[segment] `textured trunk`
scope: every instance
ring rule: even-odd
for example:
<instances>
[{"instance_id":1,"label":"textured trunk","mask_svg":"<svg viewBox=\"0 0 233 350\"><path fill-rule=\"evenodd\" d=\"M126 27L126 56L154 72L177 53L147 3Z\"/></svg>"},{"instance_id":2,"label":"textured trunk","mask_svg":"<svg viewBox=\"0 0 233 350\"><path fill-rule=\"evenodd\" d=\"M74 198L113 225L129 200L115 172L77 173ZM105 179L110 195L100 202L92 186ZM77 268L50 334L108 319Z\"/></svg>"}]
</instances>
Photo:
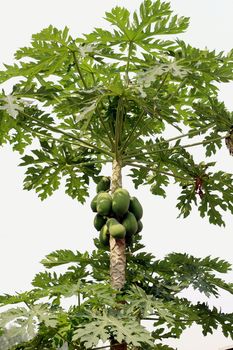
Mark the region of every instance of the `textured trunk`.
<instances>
[{"instance_id":1,"label":"textured trunk","mask_svg":"<svg viewBox=\"0 0 233 350\"><path fill-rule=\"evenodd\" d=\"M111 284L113 288L118 290L122 289L125 283L126 256L125 253L125 239L119 239L115 240L114 238L110 236L110 270ZM117 188L122 186L121 165L121 161L114 160L113 163L112 173L112 177L111 192L113 193ZM125 347L121 349L126 349ZM120 349L122 348L117 348Z\"/></svg>"},{"instance_id":2,"label":"textured trunk","mask_svg":"<svg viewBox=\"0 0 233 350\"><path fill-rule=\"evenodd\" d=\"M125 239L117 239L117 240L110 236L110 269L111 285L114 289L118 289L118 290L122 289L125 283L126 258L125 251ZM122 187L122 179L121 170L122 166L120 161L114 160L113 163L112 170L111 193L113 193L117 188ZM112 339L110 349L113 350L127 350L127 344L123 342L121 344Z\"/></svg>"}]
</instances>

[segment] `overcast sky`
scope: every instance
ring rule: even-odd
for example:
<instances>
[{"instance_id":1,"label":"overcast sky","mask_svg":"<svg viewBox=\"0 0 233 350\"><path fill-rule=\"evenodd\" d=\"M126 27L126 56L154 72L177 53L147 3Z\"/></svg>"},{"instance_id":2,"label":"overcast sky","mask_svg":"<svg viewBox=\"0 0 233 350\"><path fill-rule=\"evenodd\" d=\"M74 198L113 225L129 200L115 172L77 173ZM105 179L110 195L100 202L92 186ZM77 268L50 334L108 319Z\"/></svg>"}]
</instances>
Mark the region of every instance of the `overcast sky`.
<instances>
[{"instance_id":1,"label":"overcast sky","mask_svg":"<svg viewBox=\"0 0 233 350\"><path fill-rule=\"evenodd\" d=\"M38 262L47 254L55 249L90 250L94 248L92 239L96 234L92 224L93 214L89 208L89 200L84 207L65 195L62 189L58 191L50 198L42 203L35 193L23 191L22 186L25 170L17 166L20 159L18 154L12 152L8 146L0 150L0 202L1 212L0 279L0 294L24 290L30 288L30 283L35 273L41 271L42 267ZM171 186L166 200L153 196L147 188L141 189L136 193L128 177L124 179L124 187L129 188L130 193L137 195L143 205L145 214L143 220L144 225L143 240L147 250L159 257L171 252L186 252L200 257L209 255L226 259L233 264L232 248L233 244L232 217L225 215L227 228L220 228L209 224L207 220L201 219L195 209L190 217L184 220L176 218L178 213L175 208L177 189ZM138 0L87 0L83 1L71 0L43 0L39 1L19 0L1 2L0 41L0 63L12 63L14 53L18 48L29 44L31 35L51 24L60 28L68 26L74 36L89 32L95 27L101 26L108 27L103 18L104 12L119 4L133 10L142 2ZM232 0L172 0L171 4L176 13L191 17L190 30L181 37L193 45L202 48L206 47L220 51L233 49L233 24L232 20L233 4ZM180 350L215 350L232 343L230 339L226 339L218 332L212 336L203 337L198 327L191 327L178 342L172 341L167 343L176 346ZM233 159L224 148L217 156L218 168L229 172L233 172ZM220 98L224 100L229 109L233 110L233 83L220 86ZM220 299L214 302L224 310L233 312L233 298L223 294ZM186 295L197 301L197 294L190 292ZM200 159L200 154L196 148L195 156ZM106 168L105 174L110 175L110 168ZM233 273L226 278L232 282ZM91 188L91 196L94 195L95 188Z\"/></svg>"}]
</instances>

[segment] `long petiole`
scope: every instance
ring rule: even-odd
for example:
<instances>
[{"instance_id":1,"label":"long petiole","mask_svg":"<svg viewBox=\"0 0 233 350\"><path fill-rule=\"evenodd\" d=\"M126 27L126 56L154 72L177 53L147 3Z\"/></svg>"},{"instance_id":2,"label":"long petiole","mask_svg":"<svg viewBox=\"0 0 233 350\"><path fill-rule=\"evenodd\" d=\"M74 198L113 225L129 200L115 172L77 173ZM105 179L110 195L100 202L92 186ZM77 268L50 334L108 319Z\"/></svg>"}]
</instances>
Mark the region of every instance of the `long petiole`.
<instances>
[{"instance_id":1,"label":"long petiole","mask_svg":"<svg viewBox=\"0 0 233 350\"><path fill-rule=\"evenodd\" d=\"M151 167L147 165L144 165L136 164L132 162L125 162L124 165L132 166L138 168L144 169L148 171L149 170L154 171L152 172L156 172L156 169ZM175 175L171 173L163 171L157 171L157 173L162 174L173 177L176 179L182 180L187 182L188 181L192 181L192 179L190 179Z\"/></svg>"},{"instance_id":2,"label":"long petiole","mask_svg":"<svg viewBox=\"0 0 233 350\"><path fill-rule=\"evenodd\" d=\"M144 112L143 110L135 124L130 133L127 137L121 149L122 154L127 147L130 142L133 135L138 125L141 121L144 114Z\"/></svg>"},{"instance_id":3,"label":"long petiole","mask_svg":"<svg viewBox=\"0 0 233 350\"><path fill-rule=\"evenodd\" d=\"M76 52L74 51L72 51L73 56L75 64L76 67L81 80L85 89L88 89L87 85L85 81L81 71L79 65L76 55Z\"/></svg>"},{"instance_id":4,"label":"long petiole","mask_svg":"<svg viewBox=\"0 0 233 350\"><path fill-rule=\"evenodd\" d=\"M123 119L122 112L122 101L121 97L120 97L118 102L116 114L115 131L115 152L116 158L118 158L119 144L121 136L122 130L122 117Z\"/></svg>"},{"instance_id":5,"label":"long petiole","mask_svg":"<svg viewBox=\"0 0 233 350\"><path fill-rule=\"evenodd\" d=\"M154 97L155 98L156 98L159 92L165 83L167 78L169 74L169 72L167 72L164 77L161 83L158 88Z\"/></svg>"},{"instance_id":6,"label":"long petiole","mask_svg":"<svg viewBox=\"0 0 233 350\"><path fill-rule=\"evenodd\" d=\"M126 86L128 86L130 82L129 75L129 73L130 59L132 48L132 43L130 40L129 45L128 52L127 61L125 75L126 82Z\"/></svg>"},{"instance_id":7,"label":"long petiole","mask_svg":"<svg viewBox=\"0 0 233 350\"><path fill-rule=\"evenodd\" d=\"M50 126L46 124L31 116L24 112L20 112L32 120L36 121L38 124L42 126L46 129L54 132L62 134L67 137L73 139L77 142L80 144L78 145L88 148L95 149L106 154L111 157L112 155L111 153L94 145L90 144L89 143L78 138L71 134L69 134L65 132L62 130L60 130L55 127Z\"/></svg>"},{"instance_id":8,"label":"long petiole","mask_svg":"<svg viewBox=\"0 0 233 350\"><path fill-rule=\"evenodd\" d=\"M104 129L109 140L112 147L113 150L114 148L114 143L110 133L105 124L102 116L100 111L99 110L98 105L97 107L97 112L99 115L100 121Z\"/></svg>"},{"instance_id":9,"label":"long petiole","mask_svg":"<svg viewBox=\"0 0 233 350\"><path fill-rule=\"evenodd\" d=\"M32 130L24 125L20 125L21 127L29 132L30 132L35 135L39 137L42 137L48 140L54 141L57 142L64 144L64 143L67 144L75 146L79 146L80 148L80 144L63 139L58 139L48 135L42 133L38 131Z\"/></svg>"},{"instance_id":10,"label":"long petiole","mask_svg":"<svg viewBox=\"0 0 233 350\"><path fill-rule=\"evenodd\" d=\"M189 148L194 146L203 145L209 144L209 143L223 139L225 139L227 135L223 136L222 136L206 140L200 142L192 143L194 144L181 145L169 148L162 148L154 151L134 154L135 153L131 153L129 154L124 158L126 159L129 157L135 157L135 158L139 156L146 155L150 155L155 154L161 152L168 151L172 151L178 149Z\"/></svg>"},{"instance_id":11,"label":"long petiole","mask_svg":"<svg viewBox=\"0 0 233 350\"><path fill-rule=\"evenodd\" d=\"M193 130L185 134L183 134L179 136L174 137L166 140L160 141L159 144L161 144L177 140L191 135L197 135L202 131L208 130L210 127L214 125L214 123L211 123L206 126L197 130Z\"/></svg>"}]
</instances>

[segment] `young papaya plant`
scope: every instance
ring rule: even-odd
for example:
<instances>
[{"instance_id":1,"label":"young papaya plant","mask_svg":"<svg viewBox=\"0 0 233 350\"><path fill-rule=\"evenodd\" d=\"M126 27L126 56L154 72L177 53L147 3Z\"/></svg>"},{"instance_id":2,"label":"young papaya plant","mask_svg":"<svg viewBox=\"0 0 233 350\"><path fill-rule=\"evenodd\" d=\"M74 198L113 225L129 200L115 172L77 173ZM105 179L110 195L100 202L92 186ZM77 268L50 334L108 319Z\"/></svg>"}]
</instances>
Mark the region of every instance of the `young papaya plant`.
<instances>
[{"instance_id":1,"label":"young papaya plant","mask_svg":"<svg viewBox=\"0 0 233 350\"><path fill-rule=\"evenodd\" d=\"M122 171L124 167L136 187L149 185L153 195L165 197L167 186L174 182L180 189L177 205L181 216L186 218L196 205L201 217L207 217L211 224L224 226L224 211L233 212L232 174L217 170L212 158L221 147L227 146L233 154L232 126L233 115L218 98L218 83L233 81L233 50L226 54L193 47L177 36L188 29L189 18L174 15L168 2L144 0L139 9L132 13L118 6L105 14L105 18L112 26L112 31L96 27L91 33L75 38L70 35L68 28L61 30L51 26L32 36L31 46L19 49L15 54L15 64L6 66L0 73L1 85L15 77L10 95L0 92L0 144L8 144L23 156L20 165L26 167L24 189L36 191L42 201L58 189L62 178L66 183L66 193L83 204L89 195L89 186L94 181L97 187L97 195L92 199L91 208L96 214L94 224L99 233L93 252L58 250L47 255L41 262L47 270L36 275L32 282L32 289L26 292L0 296L0 330L7 349L18 350L52 349L171 350L166 340L180 337L184 330L194 324L201 326L204 336L220 327L224 335L233 338L233 314L224 312L203 302L191 302L180 294L190 286L207 296L218 297L221 290L233 294L233 286L219 276L230 271L230 264L218 258L197 258L188 254L172 253L160 260L145 250L140 241L143 230L142 205L124 186ZM203 162L196 162L192 150L196 145L205 150ZM62 307L62 298L76 296L78 300L67 310ZM110 162L113 171L106 175L101 168ZM67 265L67 269L58 273L55 267ZM145 327L144 320L150 323L150 327Z\"/></svg>"}]
</instances>

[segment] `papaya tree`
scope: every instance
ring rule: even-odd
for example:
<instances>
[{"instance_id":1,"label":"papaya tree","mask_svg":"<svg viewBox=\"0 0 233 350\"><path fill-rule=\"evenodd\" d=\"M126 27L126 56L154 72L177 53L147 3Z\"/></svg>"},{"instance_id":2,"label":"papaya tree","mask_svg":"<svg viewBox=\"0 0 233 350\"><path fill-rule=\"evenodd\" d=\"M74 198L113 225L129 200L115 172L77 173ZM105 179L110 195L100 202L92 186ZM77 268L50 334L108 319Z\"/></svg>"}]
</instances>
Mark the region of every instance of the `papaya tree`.
<instances>
[{"instance_id":1,"label":"papaya tree","mask_svg":"<svg viewBox=\"0 0 233 350\"><path fill-rule=\"evenodd\" d=\"M6 347L17 350L54 349L156 349L167 350L172 349L166 342L171 338L179 338L185 329L194 324L201 326L204 336L220 327L224 335L233 338L233 313L226 313L201 301L194 303L181 295L190 286L209 297L218 297L222 290L233 294L233 286L219 276L230 271L230 264L218 258L197 258L188 254L172 253L160 259L145 251L141 242L143 209L137 198L124 187L122 168L130 176L135 187L150 185L152 195L165 197L168 185L173 184L180 189L177 205L181 217L186 218L196 205L201 217L207 217L211 224L224 226L224 211L233 212L233 175L218 169L214 157L219 148L227 146L233 154L233 115L218 98L218 84L233 81L233 50L226 54L196 48L177 37L188 29L189 18L174 15L168 2L145 0L132 15L127 9L117 6L104 15L113 29L96 28L90 33L73 39L67 27L61 30L51 26L32 36L31 46L19 49L15 54L15 63L0 71L1 92L0 97L0 144L9 144L22 155L21 166L26 167L23 189L34 190L43 201L59 188L61 181L65 181L65 193L83 204L89 195L90 184L96 183L97 194L90 203L96 230L95 249L92 253L60 249L47 255L41 262L47 270L36 275L32 282L32 289L26 292L0 296L0 328L3 339L18 339ZM203 161L197 162L191 150L197 146L204 151ZM76 301L68 310L62 306L63 299L76 295ZM15 77L11 93L4 93L4 83ZM104 173L105 164L111 164L111 173ZM150 324L146 328L144 321ZM57 268L63 266L62 272Z\"/></svg>"}]
</instances>

